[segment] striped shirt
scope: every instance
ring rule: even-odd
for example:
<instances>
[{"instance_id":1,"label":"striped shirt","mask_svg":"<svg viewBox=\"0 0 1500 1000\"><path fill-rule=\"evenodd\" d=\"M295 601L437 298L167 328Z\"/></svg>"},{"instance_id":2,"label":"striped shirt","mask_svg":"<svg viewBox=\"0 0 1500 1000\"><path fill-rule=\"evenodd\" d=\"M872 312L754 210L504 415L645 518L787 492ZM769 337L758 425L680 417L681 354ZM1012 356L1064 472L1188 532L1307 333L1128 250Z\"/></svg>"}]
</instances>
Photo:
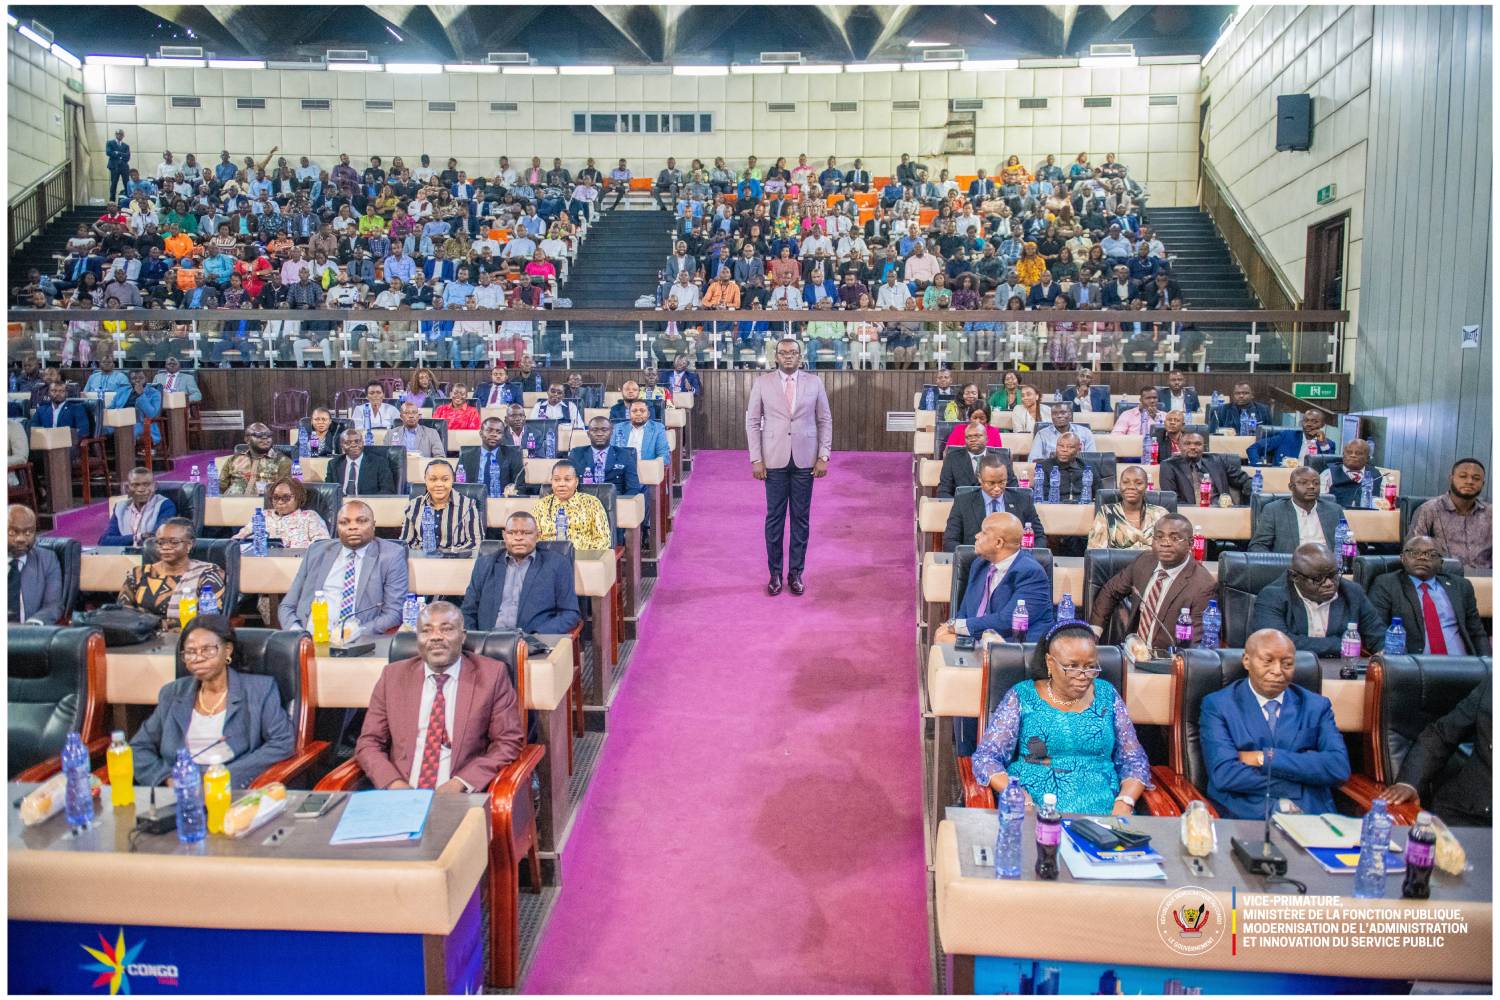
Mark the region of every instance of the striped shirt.
<instances>
[{"instance_id":1,"label":"striped shirt","mask_svg":"<svg viewBox=\"0 0 1500 1000\"><path fill-rule=\"evenodd\" d=\"M429 496L425 494L410 500L404 518L399 540L410 549L421 551L421 526L424 510L434 509L438 550L442 552L468 552L476 550L483 536L480 510L476 502L455 490L451 493L448 505L439 511L433 508Z\"/></svg>"}]
</instances>

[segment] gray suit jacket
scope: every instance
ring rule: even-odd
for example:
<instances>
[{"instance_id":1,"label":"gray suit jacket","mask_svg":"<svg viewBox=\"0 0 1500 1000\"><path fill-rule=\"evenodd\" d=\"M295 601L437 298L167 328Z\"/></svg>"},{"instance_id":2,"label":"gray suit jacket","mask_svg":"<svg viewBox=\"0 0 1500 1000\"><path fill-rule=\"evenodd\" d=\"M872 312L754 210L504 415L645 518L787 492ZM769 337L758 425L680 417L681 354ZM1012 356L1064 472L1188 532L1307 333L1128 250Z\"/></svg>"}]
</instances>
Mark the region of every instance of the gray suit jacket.
<instances>
[{"instance_id":1,"label":"gray suit jacket","mask_svg":"<svg viewBox=\"0 0 1500 1000\"><path fill-rule=\"evenodd\" d=\"M174 391L186 393L188 403L202 402L202 394L195 375L180 369L176 375ZM152 383L162 386L164 393L169 373L162 371L155 376Z\"/></svg>"},{"instance_id":2,"label":"gray suit jacket","mask_svg":"<svg viewBox=\"0 0 1500 1000\"><path fill-rule=\"evenodd\" d=\"M35 545L28 555L21 571L21 596L23 620L48 625L57 625L67 610L63 606L62 571L54 552Z\"/></svg>"},{"instance_id":3,"label":"gray suit jacket","mask_svg":"<svg viewBox=\"0 0 1500 1000\"><path fill-rule=\"evenodd\" d=\"M280 699L276 683L270 676L228 671L227 711L222 738L235 753L227 764L233 788L247 788L266 768L292 755L296 737ZM132 740L138 785L153 785L168 777L178 750L186 745L186 737L199 687L198 681L190 676L174 679L160 690L157 707Z\"/></svg>"},{"instance_id":4,"label":"gray suit jacket","mask_svg":"<svg viewBox=\"0 0 1500 1000\"><path fill-rule=\"evenodd\" d=\"M827 458L831 452L832 426L831 410L822 381L811 373L799 370L796 374L796 390L793 410L789 414L779 370L760 375L754 382L746 415L746 429L751 462L764 462L767 469L781 469L793 464L800 468L811 468L818 458Z\"/></svg>"},{"instance_id":5,"label":"gray suit jacket","mask_svg":"<svg viewBox=\"0 0 1500 1000\"><path fill-rule=\"evenodd\" d=\"M370 551L363 561L357 586L354 619L361 624L366 634L384 632L400 625L403 605L408 589L407 555L405 548L392 540L376 538L370 544ZM343 556L343 544L335 538L316 542L309 548L287 594L283 598L278 609L281 628L295 630L310 630L310 608L318 590L322 588L335 560ZM337 613L336 595L329 595L331 620Z\"/></svg>"},{"instance_id":6,"label":"gray suit jacket","mask_svg":"<svg viewBox=\"0 0 1500 1000\"><path fill-rule=\"evenodd\" d=\"M415 452L425 458L443 458L447 455L440 436L434 428L426 425L419 425L415 430L417 447ZM404 440L405 428L402 426L389 429L385 434L382 444L389 446L399 446Z\"/></svg>"},{"instance_id":7,"label":"gray suit jacket","mask_svg":"<svg viewBox=\"0 0 1500 1000\"><path fill-rule=\"evenodd\" d=\"M1290 554L1301 544L1296 514L1292 507L1293 501L1289 498L1282 498L1271 502L1262 508L1254 526L1248 548L1252 552L1272 552ZM1317 502L1317 514L1322 525L1326 544L1337 554L1335 547L1335 533L1343 511L1337 503L1320 496Z\"/></svg>"}]
</instances>

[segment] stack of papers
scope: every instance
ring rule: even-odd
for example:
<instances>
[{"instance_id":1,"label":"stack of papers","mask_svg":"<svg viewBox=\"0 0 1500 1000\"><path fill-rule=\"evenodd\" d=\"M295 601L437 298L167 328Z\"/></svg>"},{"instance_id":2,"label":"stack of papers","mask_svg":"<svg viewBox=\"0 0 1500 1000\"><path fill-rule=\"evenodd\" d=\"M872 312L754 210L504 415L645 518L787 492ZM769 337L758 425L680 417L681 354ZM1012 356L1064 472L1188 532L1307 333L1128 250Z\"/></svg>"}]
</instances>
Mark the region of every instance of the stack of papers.
<instances>
[{"instance_id":1,"label":"stack of papers","mask_svg":"<svg viewBox=\"0 0 1500 1000\"><path fill-rule=\"evenodd\" d=\"M1278 813L1273 819L1274 823L1309 854L1326 872L1334 874L1351 874L1356 870L1359 857L1362 820L1335 814L1296 814ZM1389 850L1385 859L1387 873L1403 873L1405 869L1403 854Z\"/></svg>"},{"instance_id":2,"label":"stack of papers","mask_svg":"<svg viewBox=\"0 0 1500 1000\"><path fill-rule=\"evenodd\" d=\"M362 790L351 795L330 841L330 845L345 845L421 841L434 793L431 789Z\"/></svg>"},{"instance_id":3,"label":"stack of papers","mask_svg":"<svg viewBox=\"0 0 1500 1000\"><path fill-rule=\"evenodd\" d=\"M1102 856L1091 844L1076 838L1069 830L1060 840L1059 853L1070 873L1076 879L1139 880L1165 880L1166 874L1158 862L1162 857L1149 849L1124 855L1112 852ZM1125 857L1136 857L1143 860L1124 860Z\"/></svg>"}]
</instances>

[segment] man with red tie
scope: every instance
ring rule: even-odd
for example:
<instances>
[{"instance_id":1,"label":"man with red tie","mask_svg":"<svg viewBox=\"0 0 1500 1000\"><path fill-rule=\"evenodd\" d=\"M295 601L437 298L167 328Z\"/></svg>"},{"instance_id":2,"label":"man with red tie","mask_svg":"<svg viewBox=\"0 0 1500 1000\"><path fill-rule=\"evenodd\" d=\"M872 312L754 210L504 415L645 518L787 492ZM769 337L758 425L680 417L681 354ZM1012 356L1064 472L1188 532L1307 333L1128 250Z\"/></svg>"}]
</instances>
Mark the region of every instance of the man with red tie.
<instances>
[{"instance_id":1,"label":"man with red tie","mask_svg":"<svg viewBox=\"0 0 1500 1000\"><path fill-rule=\"evenodd\" d=\"M518 757L525 740L515 690L503 663L464 651L465 627L461 609L444 600L424 607L417 624L417 656L386 665L374 689L354 754L363 773L379 789L429 788L442 792L470 793L485 790L500 771Z\"/></svg>"},{"instance_id":2,"label":"man with red tie","mask_svg":"<svg viewBox=\"0 0 1500 1000\"><path fill-rule=\"evenodd\" d=\"M1393 617L1401 617L1407 636L1407 651L1413 654L1490 656L1491 644L1480 618L1473 584L1460 575L1443 572L1443 554L1434 539L1425 535L1412 535L1404 543L1401 555L1402 568L1377 577L1371 585L1368 599L1388 626Z\"/></svg>"}]
</instances>

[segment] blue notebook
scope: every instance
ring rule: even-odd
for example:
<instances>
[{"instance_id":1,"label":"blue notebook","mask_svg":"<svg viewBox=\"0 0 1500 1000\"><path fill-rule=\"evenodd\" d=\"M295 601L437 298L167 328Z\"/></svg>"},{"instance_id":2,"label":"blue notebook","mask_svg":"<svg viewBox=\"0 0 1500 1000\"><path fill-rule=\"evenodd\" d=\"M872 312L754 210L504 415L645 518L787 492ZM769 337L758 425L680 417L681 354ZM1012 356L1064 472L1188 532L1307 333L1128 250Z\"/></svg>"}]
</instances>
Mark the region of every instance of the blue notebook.
<instances>
[{"instance_id":1,"label":"blue notebook","mask_svg":"<svg viewBox=\"0 0 1500 1000\"><path fill-rule=\"evenodd\" d=\"M330 841L330 845L338 845L421 841L434 793L431 789L400 789L396 790L373 790L356 792L351 795Z\"/></svg>"},{"instance_id":2,"label":"blue notebook","mask_svg":"<svg viewBox=\"0 0 1500 1000\"><path fill-rule=\"evenodd\" d=\"M1360 852L1358 847L1352 848L1306 848L1308 854L1329 874L1352 874L1356 871ZM1405 873L1404 855L1388 851L1386 858L1386 871L1388 875Z\"/></svg>"}]
</instances>

